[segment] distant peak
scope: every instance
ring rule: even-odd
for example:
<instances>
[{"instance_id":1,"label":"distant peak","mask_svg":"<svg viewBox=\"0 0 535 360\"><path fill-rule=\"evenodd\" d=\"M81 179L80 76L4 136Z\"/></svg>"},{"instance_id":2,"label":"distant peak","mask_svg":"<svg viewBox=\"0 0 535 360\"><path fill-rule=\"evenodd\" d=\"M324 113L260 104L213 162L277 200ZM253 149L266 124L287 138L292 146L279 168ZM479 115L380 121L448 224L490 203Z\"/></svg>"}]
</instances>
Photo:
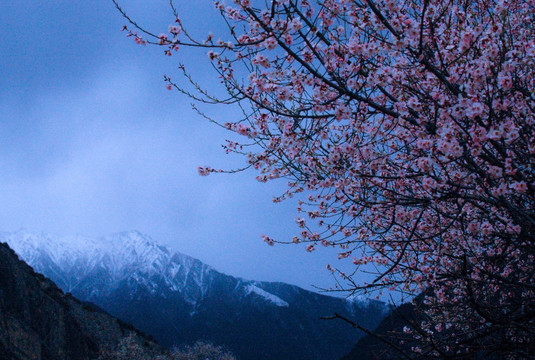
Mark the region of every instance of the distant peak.
<instances>
[{"instance_id":1,"label":"distant peak","mask_svg":"<svg viewBox=\"0 0 535 360\"><path fill-rule=\"evenodd\" d=\"M158 243L149 236L135 230L120 232L96 238L77 236L63 237L25 230L12 233L0 233L0 241L8 243L18 255L40 272L60 272L70 279L64 286L68 292L77 286L81 280L92 275L105 273L112 287L124 280L131 279L135 281L141 279L148 284L147 279L162 278L170 288L177 289L183 288L186 284L192 282L202 287L207 275L212 269L198 260L177 252L172 252L166 247Z\"/></svg>"}]
</instances>

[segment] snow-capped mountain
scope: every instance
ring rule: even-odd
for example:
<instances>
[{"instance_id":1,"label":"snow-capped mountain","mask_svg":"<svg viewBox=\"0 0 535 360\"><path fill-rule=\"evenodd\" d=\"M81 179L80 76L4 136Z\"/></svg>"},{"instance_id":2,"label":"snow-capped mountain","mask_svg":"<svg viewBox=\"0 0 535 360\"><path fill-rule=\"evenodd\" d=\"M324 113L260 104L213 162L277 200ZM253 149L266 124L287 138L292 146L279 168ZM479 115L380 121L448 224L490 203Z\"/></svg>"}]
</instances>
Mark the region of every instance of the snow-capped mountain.
<instances>
[{"instance_id":1,"label":"snow-capped mountain","mask_svg":"<svg viewBox=\"0 0 535 360\"><path fill-rule=\"evenodd\" d=\"M321 316L341 313L373 329L385 315L386 306L380 302L354 299L350 301L318 294L288 284L249 281L222 274L200 261L162 246L147 236L135 231L119 233L95 239L80 236L63 237L19 231L14 233L0 233L0 242L7 242L19 256L35 269L52 279L60 288L83 300L93 302L107 311L152 335L162 344L168 346L189 343L202 339L225 345L237 354L240 359L336 359L348 351L361 335L343 323L334 321L318 321Z\"/></svg>"},{"instance_id":2,"label":"snow-capped mountain","mask_svg":"<svg viewBox=\"0 0 535 360\"><path fill-rule=\"evenodd\" d=\"M197 260L180 253L172 253L165 247L159 245L149 237L136 231L124 232L95 239L81 236L65 237L43 234L36 234L24 230L0 236L0 240L8 243L14 251L37 271L49 276L60 288L89 300L93 300L106 295L126 282L134 289L141 287L154 295L169 291L181 293L188 303L194 304L201 300L209 283L208 275L213 269Z\"/></svg>"}]
</instances>

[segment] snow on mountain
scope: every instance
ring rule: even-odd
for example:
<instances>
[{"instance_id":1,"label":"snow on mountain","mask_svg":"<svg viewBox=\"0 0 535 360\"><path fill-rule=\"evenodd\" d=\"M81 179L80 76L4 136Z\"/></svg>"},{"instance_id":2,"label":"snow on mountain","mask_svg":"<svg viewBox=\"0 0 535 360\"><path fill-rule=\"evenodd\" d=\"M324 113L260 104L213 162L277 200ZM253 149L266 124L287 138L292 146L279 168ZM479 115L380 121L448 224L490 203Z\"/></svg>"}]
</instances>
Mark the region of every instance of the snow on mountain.
<instances>
[{"instance_id":1,"label":"snow on mountain","mask_svg":"<svg viewBox=\"0 0 535 360\"><path fill-rule=\"evenodd\" d=\"M81 236L60 237L42 233L33 233L25 230L12 233L0 233L0 241L8 243L16 253L36 270L49 276L65 291L90 299L100 296L102 292L109 292L126 283L132 290L132 295L140 286L154 295L169 292L179 292L189 304L194 305L199 303L207 292L216 270L200 261L178 252L172 252L167 248L158 244L148 236L135 231L123 232L102 237L97 239ZM267 302L276 306L288 306L287 302L247 281L241 281L246 296L253 293L259 296Z\"/></svg>"},{"instance_id":2,"label":"snow on mountain","mask_svg":"<svg viewBox=\"0 0 535 360\"><path fill-rule=\"evenodd\" d=\"M270 293L260 288L253 284L251 284L246 287L246 292L249 294L253 293L276 305L276 306L283 307L289 307L289 304L285 301L281 299L281 298Z\"/></svg>"}]
</instances>

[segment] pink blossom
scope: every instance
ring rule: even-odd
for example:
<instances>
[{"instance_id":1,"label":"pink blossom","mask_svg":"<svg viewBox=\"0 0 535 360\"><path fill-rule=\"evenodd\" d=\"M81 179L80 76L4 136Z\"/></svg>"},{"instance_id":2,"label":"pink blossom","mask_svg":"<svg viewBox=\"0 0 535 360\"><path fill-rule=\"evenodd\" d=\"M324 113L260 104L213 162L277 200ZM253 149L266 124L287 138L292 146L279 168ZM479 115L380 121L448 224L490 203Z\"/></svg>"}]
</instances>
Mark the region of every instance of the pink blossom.
<instances>
[{"instance_id":1,"label":"pink blossom","mask_svg":"<svg viewBox=\"0 0 535 360\"><path fill-rule=\"evenodd\" d=\"M275 37L272 36L268 38L264 41L264 46L269 50L270 50L274 49L277 45L277 41L276 41Z\"/></svg>"},{"instance_id":2,"label":"pink blossom","mask_svg":"<svg viewBox=\"0 0 535 360\"><path fill-rule=\"evenodd\" d=\"M174 35L176 36L176 35L180 34L181 30L180 27L174 24L169 26L169 32Z\"/></svg>"},{"instance_id":3,"label":"pink blossom","mask_svg":"<svg viewBox=\"0 0 535 360\"><path fill-rule=\"evenodd\" d=\"M206 176L210 174L213 170L209 167L203 167L199 166L198 169L198 171L199 175L204 176Z\"/></svg>"},{"instance_id":4,"label":"pink blossom","mask_svg":"<svg viewBox=\"0 0 535 360\"><path fill-rule=\"evenodd\" d=\"M527 183L525 182L515 182L511 184L511 188L514 190L519 193L523 193L527 192L528 188Z\"/></svg>"},{"instance_id":5,"label":"pink blossom","mask_svg":"<svg viewBox=\"0 0 535 360\"><path fill-rule=\"evenodd\" d=\"M160 34L158 38L160 40L158 41L159 45L169 44L167 43L169 43L167 35L163 34Z\"/></svg>"},{"instance_id":6,"label":"pink blossom","mask_svg":"<svg viewBox=\"0 0 535 360\"><path fill-rule=\"evenodd\" d=\"M433 178L429 177L425 176L427 177L424 177L422 183L425 190L430 191L436 188L437 183Z\"/></svg>"},{"instance_id":7,"label":"pink blossom","mask_svg":"<svg viewBox=\"0 0 535 360\"><path fill-rule=\"evenodd\" d=\"M268 68L270 67L270 63L268 58L261 54L257 54L252 60L251 63L255 65L260 65L266 68Z\"/></svg>"},{"instance_id":8,"label":"pink blossom","mask_svg":"<svg viewBox=\"0 0 535 360\"><path fill-rule=\"evenodd\" d=\"M295 32L299 31L302 27L302 25L301 21L297 18L293 18L290 22L289 25L290 29Z\"/></svg>"},{"instance_id":9,"label":"pink blossom","mask_svg":"<svg viewBox=\"0 0 535 360\"><path fill-rule=\"evenodd\" d=\"M265 235L260 236L262 237L264 242L265 242L270 246L274 246L274 240L271 238Z\"/></svg>"}]
</instances>

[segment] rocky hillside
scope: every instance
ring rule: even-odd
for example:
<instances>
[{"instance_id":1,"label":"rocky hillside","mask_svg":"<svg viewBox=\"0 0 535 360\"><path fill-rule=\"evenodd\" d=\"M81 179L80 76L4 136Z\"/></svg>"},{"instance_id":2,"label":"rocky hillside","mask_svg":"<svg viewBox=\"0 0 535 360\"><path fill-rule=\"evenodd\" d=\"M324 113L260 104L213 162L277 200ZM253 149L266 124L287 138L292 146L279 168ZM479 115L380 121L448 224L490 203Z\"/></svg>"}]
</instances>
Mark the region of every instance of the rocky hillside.
<instances>
[{"instance_id":1,"label":"rocky hillside","mask_svg":"<svg viewBox=\"0 0 535 360\"><path fill-rule=\"evenodd\" d=\"M102 352L113 351L124 337L134 338L145 350L155 353L161 349L147 337L133 329L133 327L107 314L93 305L79 301L69 294L64 294L52 281L37 273L29 266L18 258L16 254L5 243L0 243L0 360L84 360L97 359Z\"/></svg>"}]
</instances>

